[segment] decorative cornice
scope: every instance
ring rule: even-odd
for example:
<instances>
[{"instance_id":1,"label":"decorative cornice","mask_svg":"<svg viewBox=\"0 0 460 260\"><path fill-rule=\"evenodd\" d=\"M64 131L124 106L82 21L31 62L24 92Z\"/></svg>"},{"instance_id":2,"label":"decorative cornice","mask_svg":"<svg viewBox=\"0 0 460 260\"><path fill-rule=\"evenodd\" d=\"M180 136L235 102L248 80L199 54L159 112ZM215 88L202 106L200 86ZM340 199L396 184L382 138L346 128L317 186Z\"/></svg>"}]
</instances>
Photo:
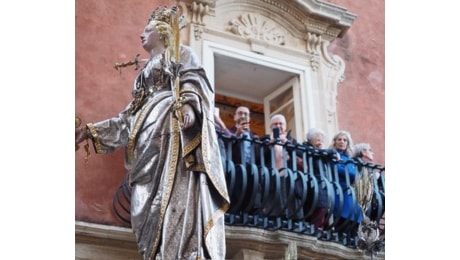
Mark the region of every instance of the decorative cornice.
<instances>
[{"instance_id":1,"label":"decorative cornice","mask_svg":"<svg viewBox=\"0 0 460 260\"><path fill-rule=\"evenodd\" d=\"M302 12L305 13L305 11L309 13L311 17L321 18L321 20L328 21L329 27L340 28L340 33L337 37L342 37L351 26L357 16L354 14L349 12L344 8L334 4L319 0L295 0L295 5L297 5L304 9Z\"/></svg>"},{"instance_id":2,"label":"decorative cornice","mask_svg":"<svg viewBox=\"0 0 460 260\"><path fill-rule=\"evenodd\" d=\"M325 30L324 34L326 37L328 41L330 41L338 37L341 32L341 30L337 28L329 27L328 27L326 31Z\"/></svg>"},{"instance_id":3,"label":"decorative cornice","mask_svg":"<svg viewBox=\"0 0 460 260\"><path fill-rule=\"evenodd\" d=\"M204 16L216 16L216 8L223 9L219 12L226 12L231 10L234 11L234 6L240 7L241 12L252 13L250 14L263 13L255 10L270 10L277 17L270 17L286 29L293 35L303 34L309 32L316 33L322 36L324 40L331 42L336 38L343 37L356 18L355 14L348 12L345 8L320 0L293 0L289 1L269 0L241 0L237 1L231 0L220 0L217 5L215 0L183 0L182 3L186 6L189 11L190 22L199 25L206 27ZM282 41L289 40L282 34L283 40L277 38L276 32L273 36L276 40L270 42L278 44ZM261 28L258 28L259 33Z\"/></svg>"},{"instance_id":4,"label":"decorative cornice","mask_svg":"<svg viewBox=\"0 0 460 260\"><path fill-rule=\"evenodd\" d=\"M327 38L331 37L331 39L338 37L342 37L351 26L357 16L347 11L346 9L339 6L318 0L300 0L288 1L266 0L259 0L265 3L273 6L282 12L285 12L284 17L291 17L307 27L308 32L314 32L322 34L327 34Z\"/></svg>"},{"instance_id":5,"label":"decorative cornice","mask_svg":"<svg viewBox=\"0 0 460 260\"><path fill-rule=\"evenodd\" d=\"M305 26L307 30L307 33L314 33L320 35L324 40L331 41L338 37L341 31L341 29L333 27L331 27L331 24L327 22L321 20L315 19L310 19L310 18L305 21Z\"/></svg>"}]
</instances>

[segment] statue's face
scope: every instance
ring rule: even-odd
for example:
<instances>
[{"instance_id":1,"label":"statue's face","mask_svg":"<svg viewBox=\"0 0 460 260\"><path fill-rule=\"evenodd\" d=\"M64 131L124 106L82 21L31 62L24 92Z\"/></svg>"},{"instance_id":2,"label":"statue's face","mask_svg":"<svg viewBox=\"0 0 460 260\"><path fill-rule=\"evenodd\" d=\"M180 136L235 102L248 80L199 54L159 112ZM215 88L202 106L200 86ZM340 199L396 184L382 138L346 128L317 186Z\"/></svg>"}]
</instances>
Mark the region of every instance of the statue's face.
<instances>
[{"instance_id":1,"label":"statue's face","mask_svg":"<svg viewBox=\"0 0 460 260\"><path fill-rule=\"evenodd\" d=\"M141 34L140 36L142 45L143 47L147 52L151 52L154 48L160 44L162 44L159 33L157 32L153 23L149 23Z\"/></svg>"}]
</instances>

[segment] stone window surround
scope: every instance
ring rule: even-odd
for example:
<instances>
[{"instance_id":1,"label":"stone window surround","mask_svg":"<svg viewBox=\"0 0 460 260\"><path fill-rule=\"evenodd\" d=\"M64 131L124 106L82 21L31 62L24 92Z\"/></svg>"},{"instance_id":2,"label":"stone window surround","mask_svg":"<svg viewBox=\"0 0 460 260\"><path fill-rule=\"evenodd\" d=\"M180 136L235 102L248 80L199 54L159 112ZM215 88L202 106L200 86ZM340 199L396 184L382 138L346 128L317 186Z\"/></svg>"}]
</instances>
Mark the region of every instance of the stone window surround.
<instances>
[{"instance_id":1,"label":"stone window surround","mask_svg":"<svg viewBox=\"0 0 460 260\"><path fill-rule=\"evenodd\" d=\"M295 121L299 125L296 129L298 139L304 140L304 133L311 127L323 128L328 136L332 136L338 129L336 102L338 84L344 80L345 63L342 58L328 52L328 46L334 39L343 37L356 17L344 8L323 1L307 0L280 1L270 0L241 0L237 1L229 0L202 0L195 1L185 0L180 3L181 7L189 21L184 33L183 42L193 48L199 56L208 74L213 76L213 52L222 52L234 57L243 57L249 61L262 63L268 60L278 68L292 71L299 76L300 86L300 95L297 106L300 110Z\"/></svg>"}]
</instances>

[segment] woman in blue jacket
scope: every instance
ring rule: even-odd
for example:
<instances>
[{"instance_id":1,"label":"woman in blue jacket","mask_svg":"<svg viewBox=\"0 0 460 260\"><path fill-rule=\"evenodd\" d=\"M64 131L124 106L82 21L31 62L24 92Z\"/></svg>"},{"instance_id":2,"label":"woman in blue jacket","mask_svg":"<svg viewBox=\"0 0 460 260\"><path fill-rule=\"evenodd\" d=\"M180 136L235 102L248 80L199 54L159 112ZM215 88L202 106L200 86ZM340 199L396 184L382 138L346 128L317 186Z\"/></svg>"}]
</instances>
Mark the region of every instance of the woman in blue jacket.
<instances>
[{"instance_id":1,"label":"woman in blue jacket","mask_svg":"<svg viewBox=\"0 0 460 260\"><path fill-rule=\"evenodd\" d=\"M342 188L343 200L341 201L339 195L336 195L334 211L334 215L336 219L335 231L348 233L350 232L355 233L358 225L363 221L363 212L356 199L356 194L353 186L356 175L358 172L352 162L351 158L353 154L353 142L349 132L341 130L333 138L332 143L330 148L336 150L338 154L338 160L333 166L337 168L337 175L333 177L335 181L339 183L340 187Z\"/></svg>"}]
</instances>

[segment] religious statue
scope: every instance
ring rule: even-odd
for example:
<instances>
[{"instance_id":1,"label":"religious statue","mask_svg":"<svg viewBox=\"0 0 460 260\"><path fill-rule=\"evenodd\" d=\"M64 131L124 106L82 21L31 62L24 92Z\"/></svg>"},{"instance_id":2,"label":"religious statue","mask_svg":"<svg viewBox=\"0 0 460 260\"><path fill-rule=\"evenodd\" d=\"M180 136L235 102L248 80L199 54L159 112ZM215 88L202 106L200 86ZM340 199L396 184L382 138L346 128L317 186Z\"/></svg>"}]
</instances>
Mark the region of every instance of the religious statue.
<instances>
[{"instance_id":1,"label":"religious statue","mask_svg":"<svg viewBox=\"0 0 460 260\"><path fill-rule=\"evenodd\" d=\"M135 80L132 92L133 98L131 103L115 117L76 128L76 145L89 138L97 154L106 154L124 146L126 152L125 164L132 189L131 204L131 224L137 240L138 248L144 259L225 259L226 248L225 243L224 215L229 206L229 201L214 123L214 87L210 84L197 56L190 47L180 44L179 32L184 26L185 18L180 15L178 6L171 7L158 7L153 11L141 36L141 43L150 56ZM126 65L139 65L137 61ZM126 64L118 64L117 69Z\"/></svg>"}]
</instances>

